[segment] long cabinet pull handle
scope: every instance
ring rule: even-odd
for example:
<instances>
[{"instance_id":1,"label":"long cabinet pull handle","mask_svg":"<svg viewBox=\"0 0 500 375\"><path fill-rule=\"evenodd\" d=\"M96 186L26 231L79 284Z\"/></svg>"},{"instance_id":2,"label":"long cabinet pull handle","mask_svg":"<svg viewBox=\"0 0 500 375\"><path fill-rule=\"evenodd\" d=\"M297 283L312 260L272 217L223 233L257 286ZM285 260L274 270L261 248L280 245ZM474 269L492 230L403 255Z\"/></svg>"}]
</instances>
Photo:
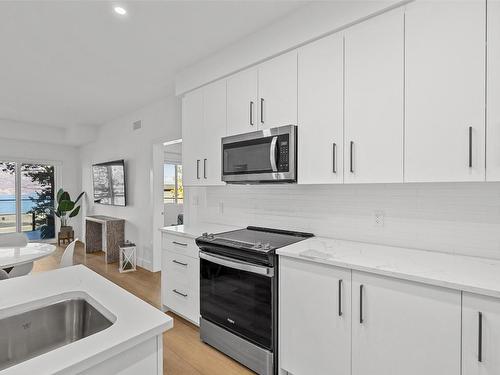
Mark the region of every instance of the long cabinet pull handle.
<instances>
[{"instance_id":1,"label":"long cabinet pull handle","mask_svg":"<svg viewBox=\"0 0 500 375\"><path fill-rule=\"evenodd\" d=\"M362 324L364 323L363 310L363 298L364 286L362 283L359 288L360 289L359 293L360 297L360 303L359 316L359 320L360 324Z\"/></svg>"},{"instance_id":2,"label":"long cabinet pull handle","mask_svg":"<svg viewBox=\"0 0 500 375\"><path fill-rule=\"evenodd\" d=\"M343 281L341 278L338 282L338 315L341 316L343 315L342 306L342 297Z\"/></svg>"},{"instance_id":3,"label":"long cabinet pull handle","mask_svg":"<svg viewBox=\"0 0 500 375\"><path fill-rule=\"evenodd\" d=\"M333 173L337 173L336 162L336 143L333 143L332 146L332 165L333 163L332 171Z\"/></svg>"},{"instance_id":4,"label":"long cabinet pull handle","mask_svg":"<svg viewBox=\"0 0 500 375\"><path fill-rule=\"evenodd\" d=\"M183 246L187 246L187 243L183 243L175 241L172 241L172 243L178 245Z\"/></svg>"},{"instance_id":5,"label":"long cabinet pull handle","mask_svg":"<svg viewBox=\"0 0 500 375\"><path fill-rule=\"evenodd\" d=\"M173 289L172 291L177 294L181 296L186 298L187 296L188 298L188 294L185 294L176 290L177 289Z\"/></svg>"},{"instance_id":6,"label":"long cabinet pull handle","mask_svg":"<svg viewBox=\"0 0 500 375\"><path fill-rule=\"evenodd\" d=\"M200 170L200 161L201 160L197 159L196 164L196 173L197 179L200 179L199 168Z\"/></svg>"},{"instance_id":7,"label":"long cabinet pull handle","mask_svg":"<svg viewBox=\"0 0 500 375\"><path fill-rule=\"evenodd\" d=\"M261 98L260 101L260 120L261 124L264 124L264 98Z\"/></svg>"},{"instance_id":8,"label":"long cabinet pull handle","mask_svg":"<svg viewBox=\"0 0 500 375\"><path fill-rule=\"evenodd\" d=\"M469 150L469 168L472 168L473 164L472 153L473 144L472 135L473 130L472 126L469 126L469 142L468 146Z\"/></svg>"},{"instance_id":9,"label":"long cabinet pull handle","mask_svg":"<svg viewBox=\"0 0 500 375\"><path fill-rule=\"evenodd\" d=\"M204 179L207 179L206 171L207 159L205 158L203 162L203 173Z\"/></svg>"},{"instance_id":10,"label":"long cabinet pull handle","mask_svg":"<svg viewBox=\"0 0 500 375\"><path fill-rule=\"evenodd\" d=\"M252 126L254 126L253 111L254 113L254 102L252 101L250 101L250 114L249 119L251 127Z\"/></svg>"},{"instance_id":11,"label":"long cabinet pull handle","mask_svg":"<svg viewBox=\"0 0 500 375\"><path fill-rule=\"evenodd\" d=\"M482 312L478 312L478 362L482 362L482 330L483 316Z\"/></svg>"},{"instance_id":12,"label":"long cabinet pull handle","mask_svg":"<svg viewBox=\"0 0 500 375\"><path fill-rule=\"evenodd\" d=\"M176 260L172 260L173 263L187 267L189 265L186 263L180 262Z\"/></svg>"},{"instance_id":13,"label":"long cabinet pull handle","mask_svg":"<svg viewBox=\"0 0 500 375\"><path fill-rule=\"evenodd\" d=\"M352 140L350 143L350 172L353 173L354 173L353 159L353 155L354 143Z\"/></svg>"}]
</instances>

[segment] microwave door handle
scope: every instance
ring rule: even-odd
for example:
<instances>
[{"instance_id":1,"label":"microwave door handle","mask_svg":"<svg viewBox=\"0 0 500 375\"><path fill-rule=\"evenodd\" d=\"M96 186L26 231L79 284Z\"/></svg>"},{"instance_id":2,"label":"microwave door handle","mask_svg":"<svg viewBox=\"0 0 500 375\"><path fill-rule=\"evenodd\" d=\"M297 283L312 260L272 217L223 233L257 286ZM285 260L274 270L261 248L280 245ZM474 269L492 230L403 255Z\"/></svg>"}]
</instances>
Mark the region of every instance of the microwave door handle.
<instances>
[{"instance_id":1,"label":"microwave door handle","mask_svg":"<svg viewBox=\"0 0 500 375\"><path fill-rule=\"evenodd\" d=\"M218 255L214 255L199 251L199 257L213 263L223 266L248 272L262 275L268 277L274 277L274 272L273 268L251 264L226 257Z\"/></svg>"},{"instance_id":2,"label":"microwave door handle","mask_svg":"<svg viewBox=\"0 0 500 375\"><path fill-rule=\"evenodd\" d=\"M272 169L273 172L277 172L278 170L276 162L277 144L278 137L276 136L274 136L271 142L270 149L270 161Z\"/></svg>"}]
</instances>

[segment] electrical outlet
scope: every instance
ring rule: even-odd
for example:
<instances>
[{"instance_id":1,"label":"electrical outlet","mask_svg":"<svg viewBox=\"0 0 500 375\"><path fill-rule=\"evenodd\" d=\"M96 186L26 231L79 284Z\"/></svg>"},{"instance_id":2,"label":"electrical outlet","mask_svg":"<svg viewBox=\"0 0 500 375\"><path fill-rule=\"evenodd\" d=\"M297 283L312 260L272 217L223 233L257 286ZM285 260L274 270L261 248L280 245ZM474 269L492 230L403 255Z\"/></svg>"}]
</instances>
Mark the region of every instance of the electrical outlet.
<instances>
[{"instance_id":1,"label":"electrical outlet","mask_svg":"<svg viewBox=\"0 0 500 375\"><path fill-rule=\"evenodd\" d=\"M374 211L374 226L379 227L383 227L384 225L384 212L382 211Z\"/></svg>"},{"instance_id":2,"label":"electrical outlet","mask_svg":"<svg viewBox=\"0 0 500 375\"><path fill-rule=\"evenodd\" d=\"M219 214L222 215L224 214L224 202L222 201L220 201L218 205Z\"/></svg>"}]
</instances>

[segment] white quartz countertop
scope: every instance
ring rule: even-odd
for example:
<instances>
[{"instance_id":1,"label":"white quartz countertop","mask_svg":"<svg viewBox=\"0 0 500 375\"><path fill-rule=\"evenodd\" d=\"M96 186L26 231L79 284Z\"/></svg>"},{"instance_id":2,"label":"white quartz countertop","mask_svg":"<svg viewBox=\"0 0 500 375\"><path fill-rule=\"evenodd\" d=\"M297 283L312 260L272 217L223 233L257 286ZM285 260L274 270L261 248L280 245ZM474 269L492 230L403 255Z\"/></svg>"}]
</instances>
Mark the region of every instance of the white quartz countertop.
<instances>
[{"instance_id":1,"label":"white quartz countertop","mask_svg":"<svg viewBox=\"0 0 500 375\"><path fill-rule=\"evenodd\" d=\"M208 223L201 223L193 225L183 225L169 226L160 228L161 232L174 234L189 238L195 238L200 236L204 233L220 233L234 230L241 229L241 227L230 226L218 224Z\"/></svg>"},{"instance_id":2,"label":"white quartz countertop","mask_svg":"<svg viewBox=\"0 0 500 375\"><path fill-rule=\"evenodd\" d=\"M162 312L84 266L78 265L66 268L0 281L0 318L28 310L33 306L42 306L41 300L55 301L75 296L85 298L110 320L115 322L111 326L104 330L16 365L0 371L0 375L53 374L73 374L81 372L88 368L144 341L161 334L173 326L173 319Z\"/></svg>"},{"instance_id":3,"label":"white quartz countertop","mask_svg":"<svg viewBox=\"0 0 500 375\"><path fill-rule=\"evenodd\" d=\"M500 298L500 261L498 260L402 248L364 243L316 237L279 249L277 253L281 256L289 257L361 271L444 287Z\"/></svg>"}]
</instances>

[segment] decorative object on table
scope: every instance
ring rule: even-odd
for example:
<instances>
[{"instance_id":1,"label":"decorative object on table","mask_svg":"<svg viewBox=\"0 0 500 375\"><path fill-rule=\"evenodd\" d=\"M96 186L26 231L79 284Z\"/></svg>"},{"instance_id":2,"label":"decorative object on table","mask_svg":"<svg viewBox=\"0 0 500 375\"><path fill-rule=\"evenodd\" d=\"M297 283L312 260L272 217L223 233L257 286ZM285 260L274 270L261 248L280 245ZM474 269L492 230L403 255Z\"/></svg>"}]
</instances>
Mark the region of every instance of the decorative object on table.
<instances>
[{"instance_id":1,"label":"decorative object on table","mask_svg":"<svg viewBox=\"0 0 500 375\"><path fill-rule=\"evenodd\" d=\"M60 246L62 241L62 244L68 243L68 244L75 240L74 235L74 231L73 230L69 231L60 231L58 234L57 242L58 240L58 246Z\"/></svg>"},{"instance_id":2,"label":"decorative object on table","mask_svg":"<svg viewBox=\"0 0 500 375\"><path fill-rule=\"evenodd\" d=\"M84 194L84 192L79 194L75 201L72 201L69 193L61 188L57 193L57 208L54 212L56 216L60 219L61 223L61 227L58 236L58 245L60 241L59 238L64 239L69 239L70 237L67 233L73 232L73 228L69 224L69 219L77 216L80 211L80 206L75 206ZM74 234L75 233L71 234L71 239L74 239Z\"/></svg>"},{"instance_id":3,"label":"decorative object on table","mask_svg":"<svg viewBox=\"0 0 500 375\"><path fill-rule=\"evenodd\" d=\"M134 271L136 270L137 257L136 244L132 243L127 240L126 242L120 245L120 260L119 271L120 273Z\"/></svg>"},{"instance_id":4,"label":"decorative object on table","mask_svg":"<svg viewBox=\"0 0 500 375\"><path fill-rule=\"evenodd\" d=\"M123 219L101 215L85 216L85 243L86 253L91 253L99 251L103 251L105 254L105 263L112 263L119 260L119 247L125 240L125 220Z\"/></svg>"}]
</instances>

